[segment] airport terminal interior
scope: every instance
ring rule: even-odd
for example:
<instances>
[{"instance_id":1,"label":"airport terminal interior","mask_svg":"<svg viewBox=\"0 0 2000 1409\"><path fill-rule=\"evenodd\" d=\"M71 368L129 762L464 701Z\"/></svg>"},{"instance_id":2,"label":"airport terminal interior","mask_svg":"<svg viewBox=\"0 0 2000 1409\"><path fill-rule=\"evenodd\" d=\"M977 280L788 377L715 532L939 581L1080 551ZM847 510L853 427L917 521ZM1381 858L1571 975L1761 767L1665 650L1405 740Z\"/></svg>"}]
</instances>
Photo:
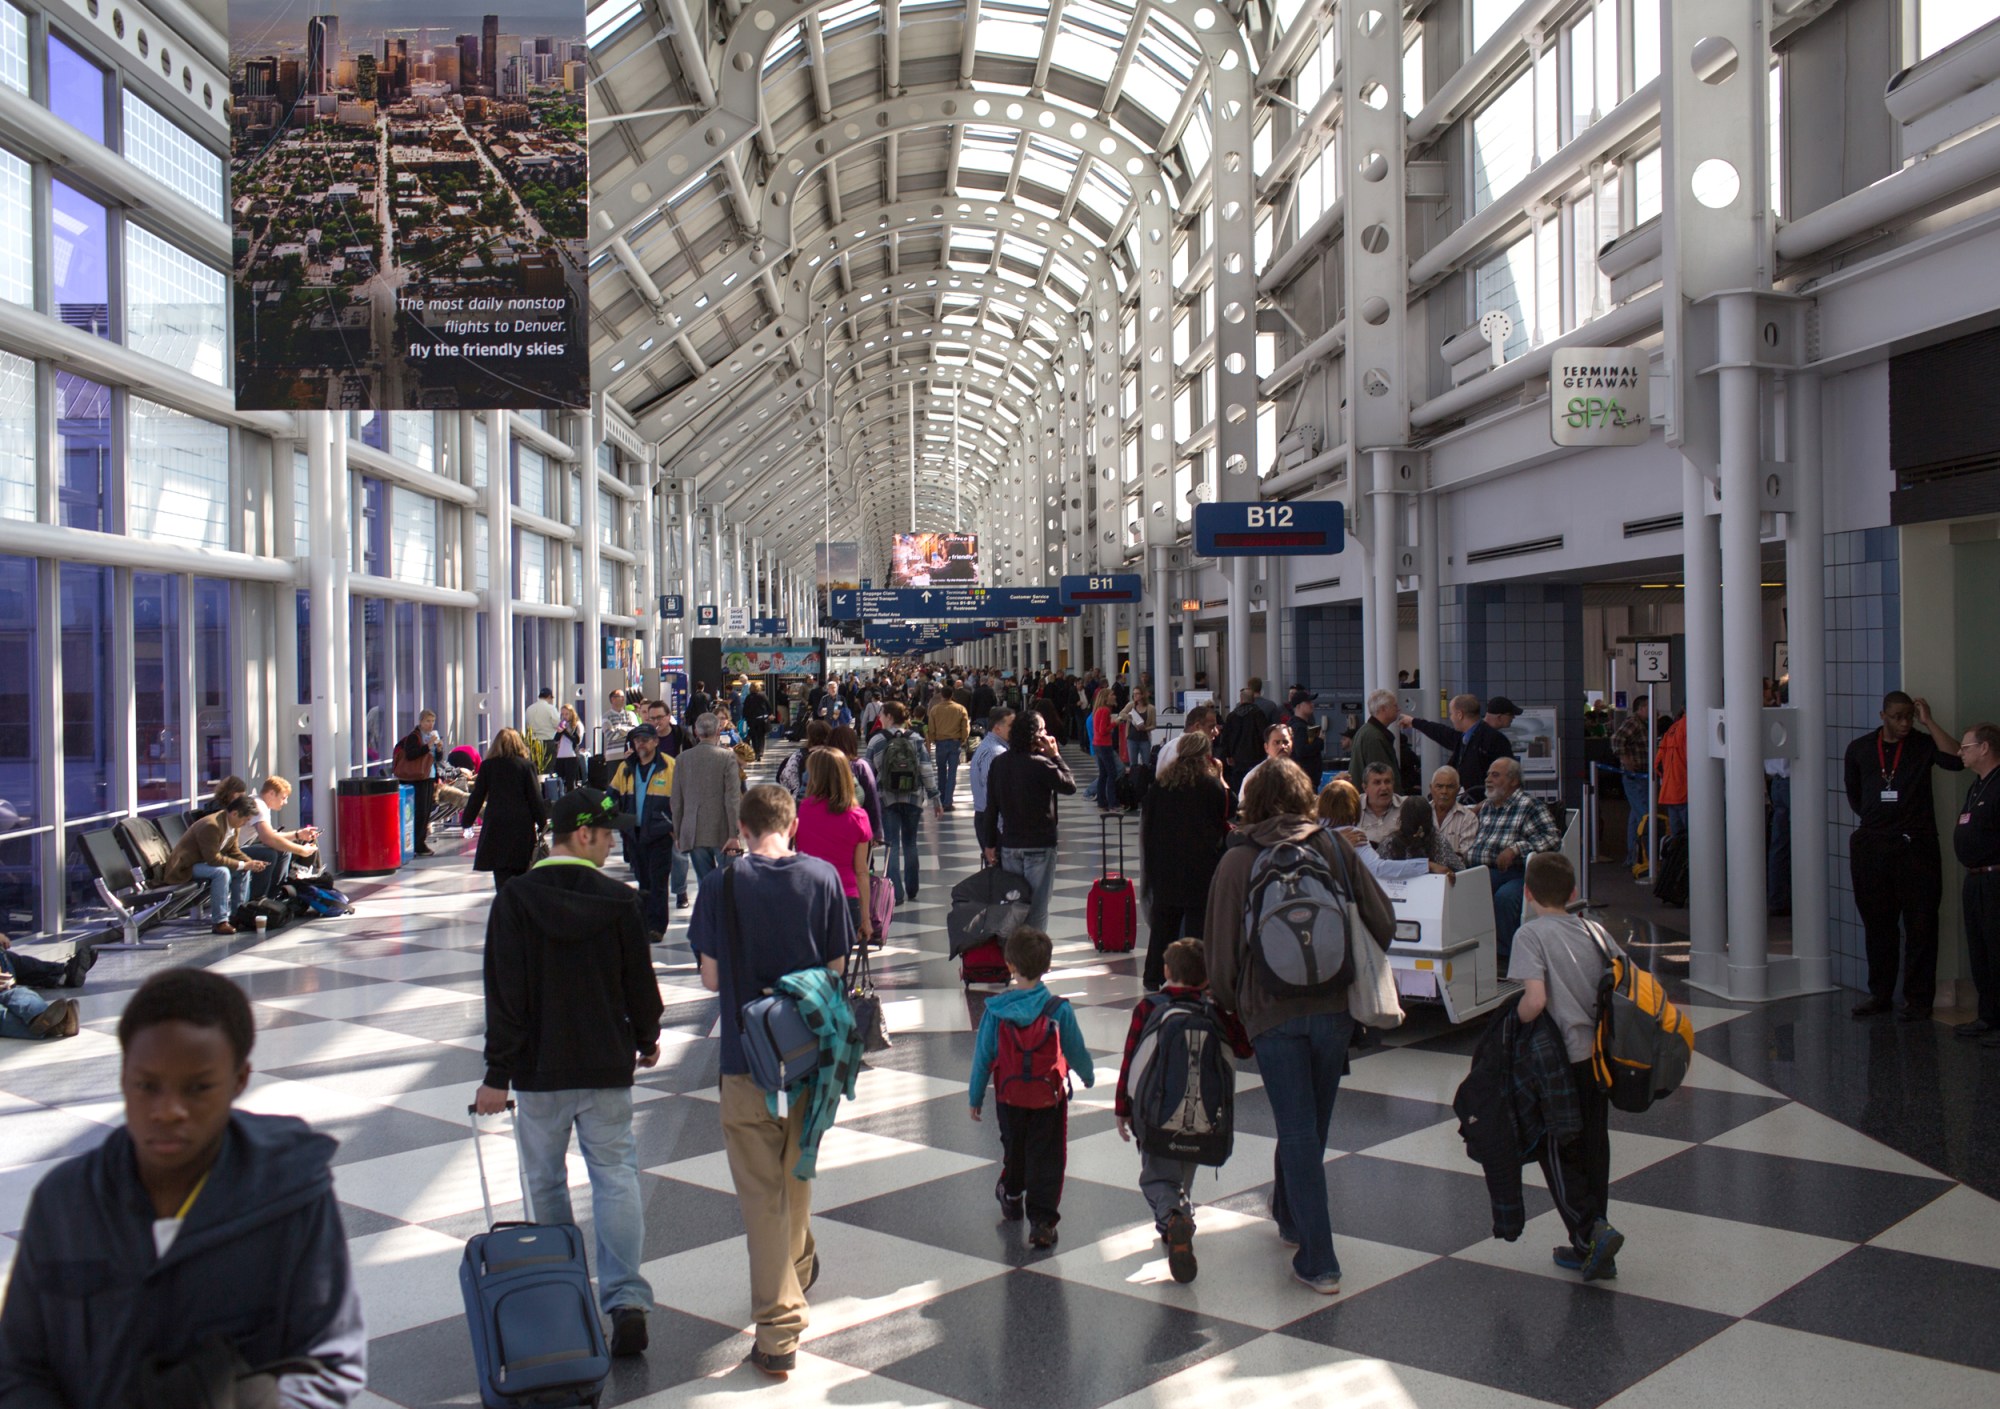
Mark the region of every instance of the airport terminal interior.
<instances>
[{"instance_id":1,"label":"airport terminal interior","mask_svg":"<svg viewBox=\"0 0 2000 1409\"><path fill-rule=\"evenodd\" d=\"M2000 1405L2000 883L2000 671L1991 642L2000 569L2000 0L593 0L508 11L266 5L254 47L219 0L0 0L0 1088L0 1292L23 1267L87 1328L86 1272L32 1247L36 1190L122 1133L134 1095L119 1021L143 983L183 966L231 979L256 1021L243 1114L294 1117L337 1140L331 1180L365 1339L365 1382L300 1404L479 1405L484 1381L459 1282L469 1240L527 1210L508 1120L467 1121L489 1069L489 840L504 824L405 768L412 731L466 787L524 735L546 807L633 757L639 702L660 701L684 770L702 704L743 735L742 789L779 783L814 719L848 710L864 745L892 693L940 740L937 691L972 710L967 759L999 707L1047 708L1077 790L1055 805L1048 987L1070 1004L1098 1078L1069 1099L1059 1241L1003 1215L1001 1136L965 1110L979 1028L1003 983L965 982L950 917L986 866L972 768L895 843L919 864L869 965L892 1046L868 1054L810 1181L816 1281L788 1380L762 1369L740 1177L725 1142L720 1009L687 932L733 866L668 880L614 846L603 875L664 908L649 944L663 1033L632 1090L650 1345L611 1359L603 1405L1337 1406ZM1257 1058L1236 1058L1233 1154L1189 1184L1199 1276L1179 1277L1112 1105L1172 844L1143 841L1162 790L1145 759L1213 713L1234 788L1282 709L1292 757L1394 804L1497 739L1546 836L1522 841L1492 774L1465 768L1473 851L1383 886L1401 1025L1353 1034L1320 1163L1340 1275L1316 1287L1279 1233L1280 1122ZM588 291L588 404L500 406L430 384L392 408L334 366L287 369L299 410L240 409L246 324L363 278L307 240L271 284L231 288L262 200L232 190L231 145L247 122L373 123L378 68L438 87L497 48L525 124L584 95L587 228L481 269ZM1568 859L1579 903L1693 1025L1685 1076L1646 1110L1609 1113L1608 1207L1577 1236L1564 1194L1530 1159L1512 1241L1453 1104L1519 994L1505 958L1524 848ZM204 807L226 780L282 779L268 819L322 868L273 930L187 872ZM21 1309L0 1314L0 1403L96 1405L29 1374ZM1136 949L1098 943L1106 872L1137 888ZM352 307L291 347L306 354L383 335ZM570 1151L573 1208L601 1279L589 1169ZM741 707L752 683L773 713L760 749ZM1368 788L1367 748L1394 760L1386 794ZM1098 686L1120 720L1079 717Z\"/></svg>"}]
</instances>

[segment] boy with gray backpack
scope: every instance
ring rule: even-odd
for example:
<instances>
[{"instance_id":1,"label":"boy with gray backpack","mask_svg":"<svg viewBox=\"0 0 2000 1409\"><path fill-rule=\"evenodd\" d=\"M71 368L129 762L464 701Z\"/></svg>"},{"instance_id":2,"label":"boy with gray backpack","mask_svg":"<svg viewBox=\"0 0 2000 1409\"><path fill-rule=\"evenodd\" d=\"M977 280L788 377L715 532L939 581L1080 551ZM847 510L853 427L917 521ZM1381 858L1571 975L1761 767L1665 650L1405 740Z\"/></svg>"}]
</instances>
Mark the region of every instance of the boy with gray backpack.
<instances>
[{"instance_id":1,"label":"boy with gray backpack","mask_svg":"<svg viewBox=\"0 0 2000 1409\"><path fill-rule=\"evenodd\" d=\"M1178 1283L1193 1282L1199 1268L1191 1246L1195 1228L1190 1192L1198 1167L1224 1164L1232 1148L1235 1072L1229 1057L1250 1058L1253 1049L1238 1020L1218 1010L1208 993L1207 969L1199 939L1174 940L1164 955L1166 983L1159 992L1143 996L1133 1014L1117 1084L1115 1110L1120 1137L1141 1147L1140 1189L1153 1211L1157 1230L1167 1247L1170 1272Z\"/></svg>"}]
</instances>

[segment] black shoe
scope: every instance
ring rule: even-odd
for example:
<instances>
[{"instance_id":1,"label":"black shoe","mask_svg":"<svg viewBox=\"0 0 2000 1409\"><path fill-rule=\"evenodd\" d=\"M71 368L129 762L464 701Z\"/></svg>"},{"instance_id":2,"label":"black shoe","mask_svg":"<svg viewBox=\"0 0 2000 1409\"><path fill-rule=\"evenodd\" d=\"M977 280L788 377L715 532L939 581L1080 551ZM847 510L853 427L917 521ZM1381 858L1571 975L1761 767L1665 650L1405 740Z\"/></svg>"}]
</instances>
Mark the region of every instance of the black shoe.
<instances>
[{"instance_id":1,"label":"black shoe","mask_svg":"<svg viewBox=\"0 0 2000 1409\"><path fill-rule=\"evenodd\" d=\"M1195 1230L1193 1218L1187 1210L1181 1208L1168 1217L1163 1234L1167 1248L1170 1273L1176 1282L1184 1284L1194 1282L1198 1269L1197 1261L1192 1249L1192 1240Z\"/></svg>"},{"instance_id":2,"label":"black shoe","mask_svg":"<svg viewBox=\"0 0 2000 1409\"><path fill-rule=\"evenodd\" d=\"M677 892L674 903L676 908L683 909L689 908L690 902L686 892Z\"/></svg>"},{"instance_id":3,"label":"black shoe","mask_svg":"<svg viewBox=\"0 0 2000 1409\"><path fill-rule=\"evenodd\" d=\"M428 857L435 854L431 848L427 847L419 847L414 849L414 855L421 857Z\"/></svg>"},{"instance_id":4,"label":"black shoe","mask_svg":"<svg viewBox=\"0 0 2000 1409\"><path fill-rule=\"evenodd\" d=\"M1037 1249L1047 1249L1055 1247L1058 1240L1056 1225L1051 1222L1036 1222L1029 1235L1029 1247Z\"/></svg>"},{"instance_id":5,"label":"black shoe","mask_svg":"<svg viewBox=\"0 0 2000 1409\"><path fill-rule=\"evenodd\" d=\"M774 1379L783 1380L796 1368L796 1351L779 1354L766 1352L754 1347L746 1358L746 1362Z\"/></svg>"},{"instance_id":6,"label":"black shoe","mask_svg":"<svg viewBox=\"0 0 2000 1409\"><path fill-rule=\"evenodd\" d=\"M802 1292L809 1292L820 1278L821 1270L821 1261L819 1256L815 1251L808 1276L801 1285Z\"/></svg>"},{"instance_id":7,"label":"black shoe","mask_svg":"<svg viewBox=\"0 0 2000 1409\"><path fill-rule=\"evenodd\" d=\"M640 1355L647 1349L649 1342L647 1315L643 1308L623 1307L611 1311L612 1330L610 1352L613 1357L624 1357Z\"/></svg>"},{"instance_id":8,"label":"black shoe","mask_svg":"<svg viewBox=\"0 0 2000 1409\"><path fill-rule=\"evenodd\" d=\"M1025 1195L1010 1196L1005 1192L1004 1175L996 1181L995 1195L1000 1205L1004 1219L1008 1221L1021 1221L1025 1216Z\"/></svg>"},{"instance_id":9,"label":"black shoe","mask_svg":"<svg viewBox=\"0 0 2000 1409\"><path fill-rule=\"evenodd\" d=\"M1926 1022L1931 1020L1933 1015L1932 1007L1926 1006L1920 1007L1907 1005L1897 1011L1898 1020L1905 1022Z\"/></svg>"},{"instance_id":10,"label":"black shoe","mask_svg":"<svg viewBox=\"0 0 2000 1409\"><path fill-rule=\"evenodd\" d=\"M80 946L77 951L64 963L62 982L62 986L68 988L81 988L85 982L85 977L95 953Z\"/></svg>"},{"instance_id":11,"label":"black shoe","mask_svg":"<svg viewBox=\"0 0 2000 1409\"><path fill-rule=\"evenodd\" d=\"M1867 1018L1890 1012L1893 1006L1889 999L1875 997L1871 998L1851 1008L1851 1015L1856 1018Z\"/></svg>"},{"instance_id":12,"label":"black shoe","mask_svg":"<svg viewBox=\"0 0 2000 1409\"><path fill-rule=\"evenodd\" d=\"M1971 1021L1955 1025L1952 1031L1956 1037L1968 1039L1982 1036L1995 1031L1994 1026L1981 1019L1976 1018Z\"/></svg>"}]
</instances>

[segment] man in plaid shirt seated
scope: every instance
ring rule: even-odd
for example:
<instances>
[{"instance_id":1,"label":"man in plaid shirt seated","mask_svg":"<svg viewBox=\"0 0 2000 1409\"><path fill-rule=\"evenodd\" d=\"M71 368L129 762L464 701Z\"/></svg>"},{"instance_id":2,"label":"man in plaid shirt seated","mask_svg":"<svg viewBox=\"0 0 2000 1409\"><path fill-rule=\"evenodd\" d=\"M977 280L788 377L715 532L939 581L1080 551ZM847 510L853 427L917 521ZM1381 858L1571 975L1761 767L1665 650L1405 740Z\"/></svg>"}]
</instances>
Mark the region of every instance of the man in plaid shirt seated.
<instances>
[{"instance_id":1,"label":"man in plaid shirt seated","mask_svg":"<svg viewBox=\"0 0 2000 1409\"><path fill-rule=\"evenodd\" d=\"M1520 924L1526 863L1529 855L1558 849L1561 837L1542 802L1521 790L1521 769L1514 758L1494 759L1487 772L1485 801L1479 810L1479 829L1466 855L1468 865L1491 868L1499 972L1505 973L1511 954L1514 936Z\"/></svg>"}]
</instances>

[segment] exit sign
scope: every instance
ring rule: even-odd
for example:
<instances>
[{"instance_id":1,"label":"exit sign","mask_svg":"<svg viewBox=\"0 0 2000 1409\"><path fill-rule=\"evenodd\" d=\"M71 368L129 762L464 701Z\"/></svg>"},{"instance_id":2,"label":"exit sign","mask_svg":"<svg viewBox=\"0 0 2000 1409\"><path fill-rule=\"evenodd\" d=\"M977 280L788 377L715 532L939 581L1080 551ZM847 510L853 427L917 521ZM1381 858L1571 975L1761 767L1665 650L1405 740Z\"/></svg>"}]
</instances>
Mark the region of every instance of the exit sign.
<instances>
[{"instance_id":1,"label":"exit sign","mask_svg":"<svg viewBox=\"0 0 2000 1409\"><path fill-rule=\"evenodd\" d=\"M1194 545L1197 555L1208 557L1307 555L1334 555L1344 549L1344 509L1339 503L1315 501L1287 503L1225 502L1195 505L1194 515Z\"/></svg>"}]
</instances>

